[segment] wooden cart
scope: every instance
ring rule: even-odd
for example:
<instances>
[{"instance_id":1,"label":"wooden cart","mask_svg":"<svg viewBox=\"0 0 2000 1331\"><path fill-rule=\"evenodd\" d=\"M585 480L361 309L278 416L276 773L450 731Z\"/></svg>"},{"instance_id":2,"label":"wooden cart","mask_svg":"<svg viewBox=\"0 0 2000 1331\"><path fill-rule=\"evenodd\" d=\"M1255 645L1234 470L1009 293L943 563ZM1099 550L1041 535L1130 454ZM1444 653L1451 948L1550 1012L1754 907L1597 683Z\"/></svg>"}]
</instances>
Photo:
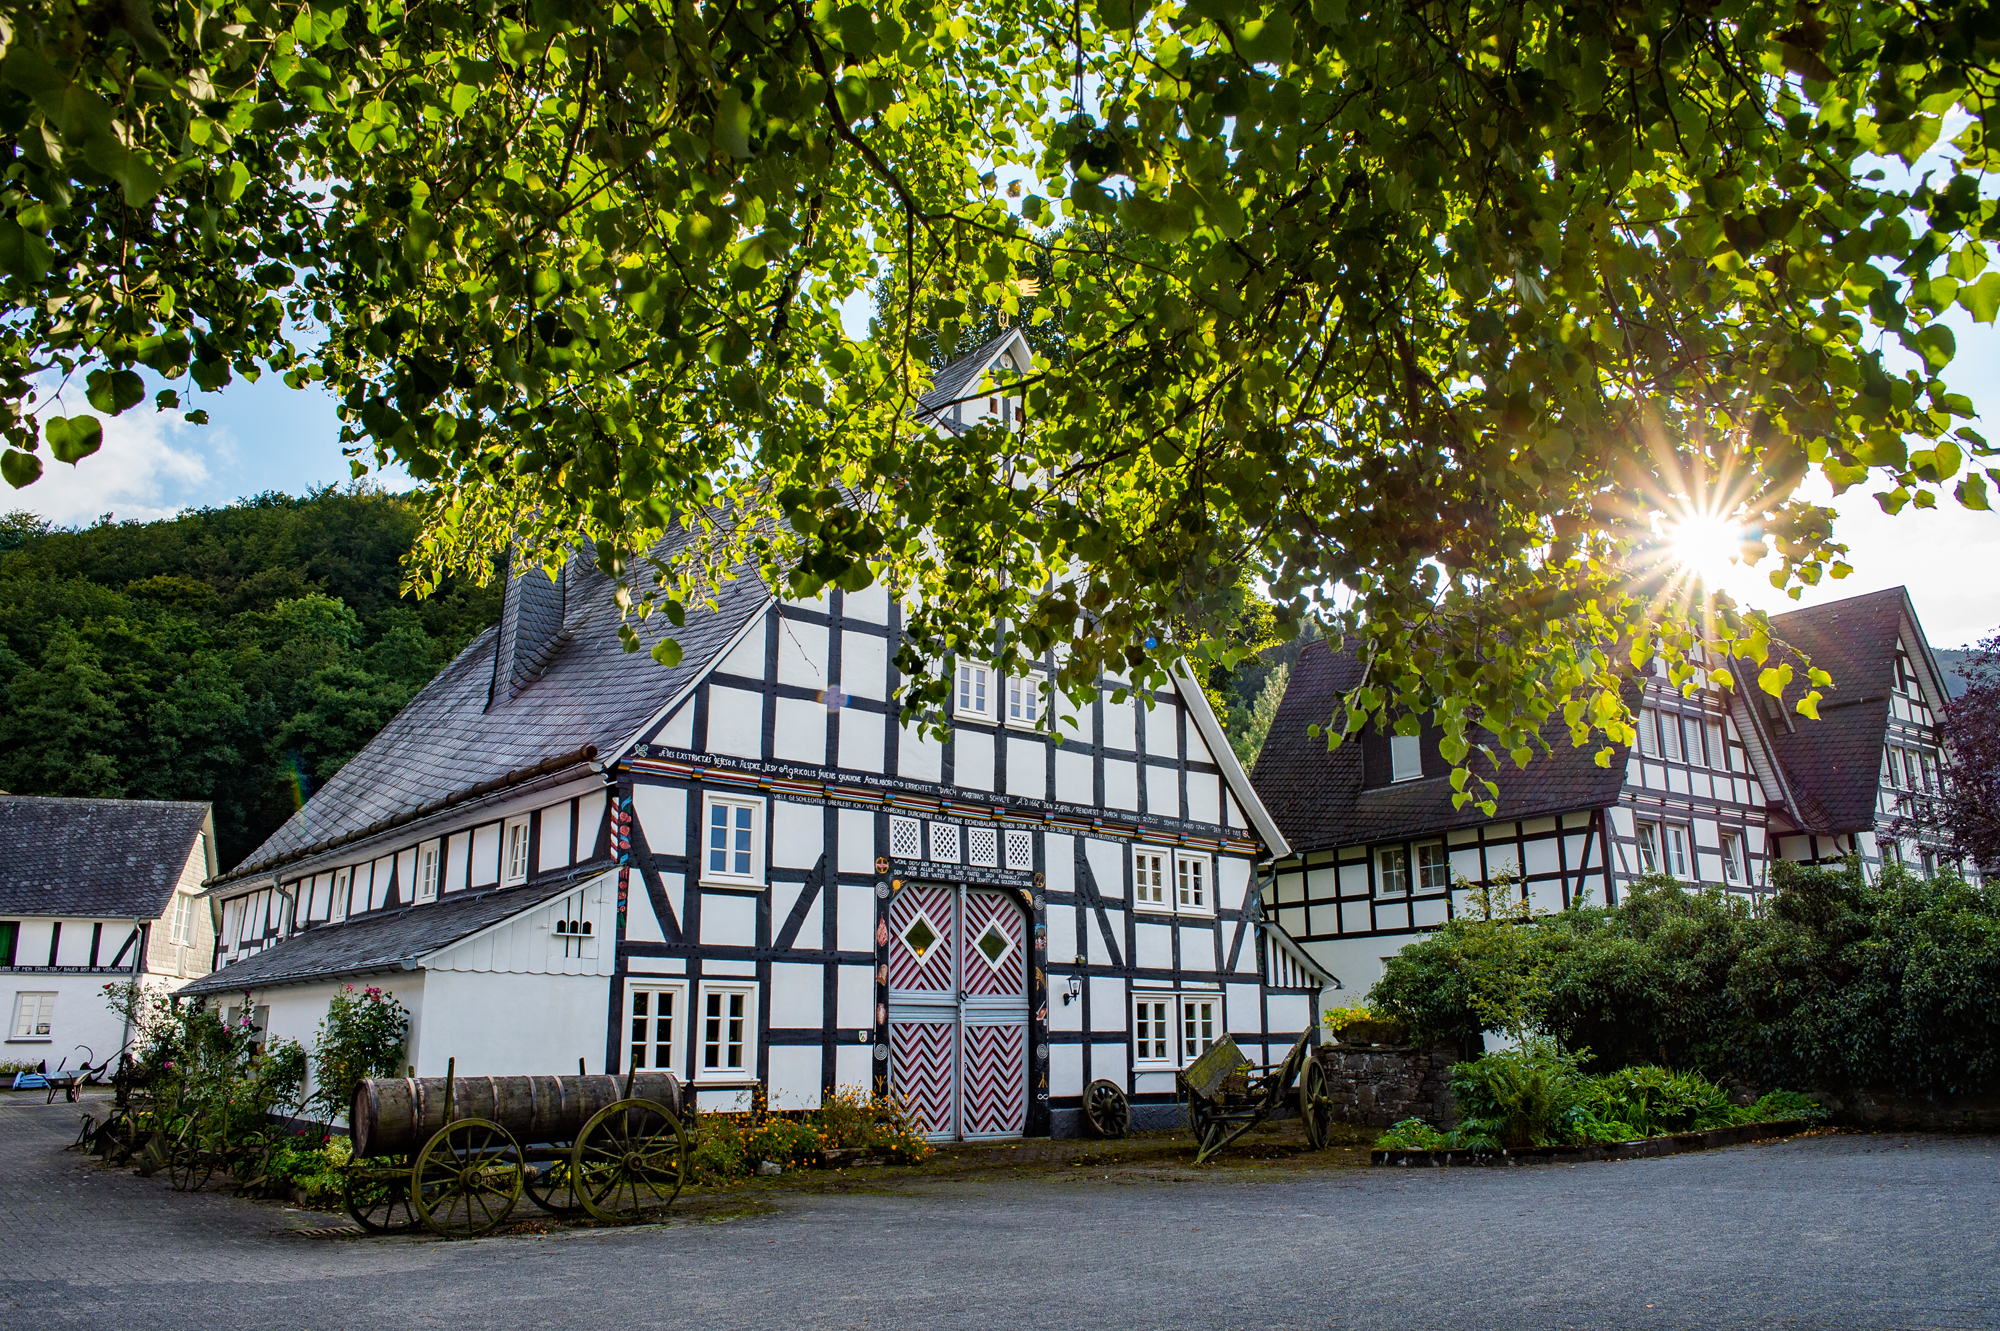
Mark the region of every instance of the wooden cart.
<instances>
[{"instance_id":1,"label":"wooden cart","mask_svg":"<svg viewBox=\"0 0 2000 1331\"><path fill-rule=\"evenodd\" d=\"M628 1222L672 1203L686 1179L689 1149L680 1081L670 1072L638 1072L625 1075L455 1077L455 1059L445 1078L366 1079L357 1086L350 1120L353 1151L346 1184L347 1211L363 1228L375 1233L399 1232L421 1224L446 1237L471 1237L488 1232L507 1218L524 1190L539 1208L556 1215L585 1214L604 1222Z\"/></svg>"},{"instance_id":2,"label":"wooden cart","mask_svg":"<svg viewBox=\"0 0 2000 1331\"><path fill-rule=\"evenodd\" d=\"M1197 1144L1196 1163L1202 1163L1286 1104L1295 1101L1311 1149L1322 1149L1330 1138L1335 1115L1325 1072L1312 1053L1314 1030L1304 1032L1281 1064L1258 1067L1247 1062L1231 1037L1226 1036L1177 1075L1177 1085L1187 1104L1190 1122Z\"/></svg>"}]
</instances>

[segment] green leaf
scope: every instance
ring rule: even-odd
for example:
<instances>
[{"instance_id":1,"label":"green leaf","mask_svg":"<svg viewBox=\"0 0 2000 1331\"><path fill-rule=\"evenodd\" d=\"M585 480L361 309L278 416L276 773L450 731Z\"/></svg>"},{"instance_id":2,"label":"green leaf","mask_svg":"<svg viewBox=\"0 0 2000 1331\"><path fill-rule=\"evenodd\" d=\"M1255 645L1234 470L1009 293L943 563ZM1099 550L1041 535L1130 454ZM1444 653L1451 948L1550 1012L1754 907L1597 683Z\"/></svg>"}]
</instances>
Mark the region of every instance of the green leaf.
<instances>
[{"instance_id":1,"label":"green leaf","mask_svg":"<svg viewBox=\"0 0 2000 1331\"><path fill-rule=\"evenodd\" d=\"M0 474L13 488L20 489L35 481L42 474L42 461L33 454L9 448L0 457Z\"/></svg>"},{"instance_id":2,"label":"green leaf","mask_svg":"<svg viewBox=\"0 0 2000 1331\"><path fill-rule=\"evenodd\" d=\"M669 668L677 666L681 661L683 652L680 644L674 638L662 638L653 648L651 654L654 660L660 664Z\"/></svg>"},{"instance_id":3,"label":"green leaf","mask_svg":"<svg viewBox=\"0 0 2000 1331\"><path fill-rule=\"evenodd\" d=\"M105 415L114 416L142 402L145 396L144 382L137 373L127 370L96 370L88 375L86 397L90 404Z\"/></svg>"},{"instance_id":4,"label":"green leaf","mask_svg":"<svg viewBox=\"0 0 2000 1331\"><path fill-rule=\"evenodd\" d=\"M97 418L89 416L64 417L56 416L43 422L43 435L57 461L73 464L98 450L102 443L102 427Z\"/></svg>"},{"instance_id":5,"label":"green leaf","mask_svg":"<svg viewBox=\"0 0 2000 1331\"><path fill-rule=\"evenodd\" d=\"M745 103L738 91L733 87L724 91L718 101L714 118L715 142L737 160L747 160L751 155L749 136L751 121L751 107Z\"/></svg>"},{"instance_id":6,"label":"green leaf","mask_svg":"<svg viewBox=\"0 0 2000 1331\"><path fill-rule=\"evenodd\" d=\"M1975 473L1968 476L1955 487L1955 495L1961 505L1969 509L1981 511L1989 510L1991 506L1985 477Z\"/></svg>"},{"instance_id":7,"label":"green leaf","mask_svg":"<svg viewBox=\"0 0 2000 1331\"><path fill-rule=\"evenodd\" d=\"M1970 313L1976 322L1992 324L2000 313L2000 271L1988 272L1976 282L1962 285L1956 297L1956 303Z\"/></svg>"}]
</instances>

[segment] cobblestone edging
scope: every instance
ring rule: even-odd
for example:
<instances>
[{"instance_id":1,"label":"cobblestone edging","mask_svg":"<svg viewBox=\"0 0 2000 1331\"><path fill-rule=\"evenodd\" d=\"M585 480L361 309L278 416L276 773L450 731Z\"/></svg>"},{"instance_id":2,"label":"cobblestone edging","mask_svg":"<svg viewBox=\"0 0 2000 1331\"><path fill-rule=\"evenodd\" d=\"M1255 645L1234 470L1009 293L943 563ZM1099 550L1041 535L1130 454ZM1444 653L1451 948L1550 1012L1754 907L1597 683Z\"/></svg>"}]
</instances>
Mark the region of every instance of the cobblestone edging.
<instances>
[{"instance_id":1,"label":"cobblestone edging","mask_svg":"<svg viewBox=\"0 0 2000 1331\"><path fill-rule=\"evenodd\" d=\"M1371 1152L1371 1164L1434 1167L1457 1166L1505 1167L1539 1164L1653 1158L1799 1134L1809 1126L1797 1121L1741 1125L1612 1144L1526 1148L1495 1153L1464 1150L1378 1150Z\"/></svg>"}]
</instances>

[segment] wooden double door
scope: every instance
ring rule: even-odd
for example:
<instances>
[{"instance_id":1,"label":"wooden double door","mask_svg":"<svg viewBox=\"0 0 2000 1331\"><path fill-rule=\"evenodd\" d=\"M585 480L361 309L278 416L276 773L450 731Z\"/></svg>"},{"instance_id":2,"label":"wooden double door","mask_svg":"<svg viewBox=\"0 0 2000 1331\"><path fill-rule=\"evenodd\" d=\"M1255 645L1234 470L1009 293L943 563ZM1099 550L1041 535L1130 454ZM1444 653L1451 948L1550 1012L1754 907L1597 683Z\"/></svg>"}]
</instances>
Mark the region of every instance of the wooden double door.
<instances>
[{"instance_id":1,"label":"wooden double door","mask_svg":"<svg viewBox=\"0 0 2000 1331\"><path fill-rule=\"evenodd\" d=\"M920 1117L924 1132L932 1141L1020 1136L1025 1131L1029 1090L1028 1007L1029 934L1026 915L1011 893L959 884L906 882L892 899L889 911L890 1083Z\"/></svg>"}]
</instances>

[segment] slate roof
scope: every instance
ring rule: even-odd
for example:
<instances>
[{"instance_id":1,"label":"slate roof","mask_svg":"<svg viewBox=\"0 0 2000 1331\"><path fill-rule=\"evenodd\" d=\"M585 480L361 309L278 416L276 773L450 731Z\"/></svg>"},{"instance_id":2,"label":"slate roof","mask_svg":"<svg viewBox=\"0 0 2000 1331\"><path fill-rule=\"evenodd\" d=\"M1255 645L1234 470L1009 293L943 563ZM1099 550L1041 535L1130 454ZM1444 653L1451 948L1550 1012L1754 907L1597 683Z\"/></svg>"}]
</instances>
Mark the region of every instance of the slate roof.
<instances>
[{"instance_id":1,"label":"slate roof","mask_svg":"<svg viewBox=\"0 0 2000 1331\"><path fill-rule=\"evenodd\" d=\"M503 630L497 626L480 635L294 815L222 881L281 866L396 819L407 818L475 787L492 788L583 760L586 745L607 758L702 672L770 596L753 572L722 585L716 610L690 611L682 628L671 631L684 650L680 663L671 669L654 662L649 650L666 628L663 615L633 623L644 649L629 653L620 646L613 580L579 556L564 570L561 635L548 644L550 652L510 698L507 673L495 688L495 660ZM669 540L653 551L657 557L669 557L678 543Z\"/></svg>"},{"instance_id":2,"label":"slate roof","mask_svg":"<svg viewBox=\"0 0 2000 1331\"><path fill-rule=\"evenodd\" d=\"M207 803L39 797L0 794L0 916L56 915L154 919L164 914L198 836L208 824L210 807Z\"/></svg>"},{"instance_id":3,"label":"slate roof","mask_svg":"<svg viewBox=\"0 0 2000 1331\"><path fill-rule=\"evenodd\" d=\"M919 419L925 419L938 414L969 392L977 383L1008 343L1023 336L1018 329L1008 329L966 355L939 370L934 378L932 390L919 397L915 413ZM952 424L939 416L940 421L947 426Z\"/></svg>"},{"instance_id":4,"label":"slate roof","mask_svg":"<svg viewBox=\"0 0 2000 1331\"><path fill-rule=\"evenodd\" d=\"M1876 821L1876 800L1895 677L1894 654L1904 622L1917 623L1904 588L1900 587L1770 617L1778 637L1832 676L1834 687L1824 692L1816 722L1790 710L1810 686L1800 670L1782 700L1792 728L1780 720L1770 724L1773 751L1799 796L1799 810L1809 830L1840 833L1873 829ZM1925 653L1923 643L1911 643L1914 664Z\"/></svg>"},{"instance_id":5,"label":"slate roof","mask_svg":"<svg viewBox=\"0 0 2000 1331\"><path fill-rule=\"evenodd\" d=\"M183 986L178 992L185 995L230 992L404 968L404 961L414 961L556 896L575 889L580 879L564 878L521 886L447 895L443 900L412 905L392 912L378 912L340 923L316 926Z\"/></svg>"},{"instance_id":6,"label":"slate roof","mask_svg":"<svg viewBox=\"0 0 2000 1331\"><path fill-rule=\"evenodd\" d=\"M1328 722L1342 693L1360 679L1361 665L1351 648L1335 653L1323 642L1314 642L1302 650L1251 778L1258 794L1295 852L1317 850L1509 820L1604 807L1616 801L1625 777L1625 755L1621 748L1608 768L1597 766L1594 747L1576 748L1559 717L1541 731L1552 752L1536 757L1525 770L1505 762L1496 780L1500 788L1496 812L1490 816L1472 805L1454 810L1450 780L1444 775L1364 789L1362 745L1351 741L1329 753L1324 739L1308 736L1307 726Z\"/></svg>"}]
</instances>

